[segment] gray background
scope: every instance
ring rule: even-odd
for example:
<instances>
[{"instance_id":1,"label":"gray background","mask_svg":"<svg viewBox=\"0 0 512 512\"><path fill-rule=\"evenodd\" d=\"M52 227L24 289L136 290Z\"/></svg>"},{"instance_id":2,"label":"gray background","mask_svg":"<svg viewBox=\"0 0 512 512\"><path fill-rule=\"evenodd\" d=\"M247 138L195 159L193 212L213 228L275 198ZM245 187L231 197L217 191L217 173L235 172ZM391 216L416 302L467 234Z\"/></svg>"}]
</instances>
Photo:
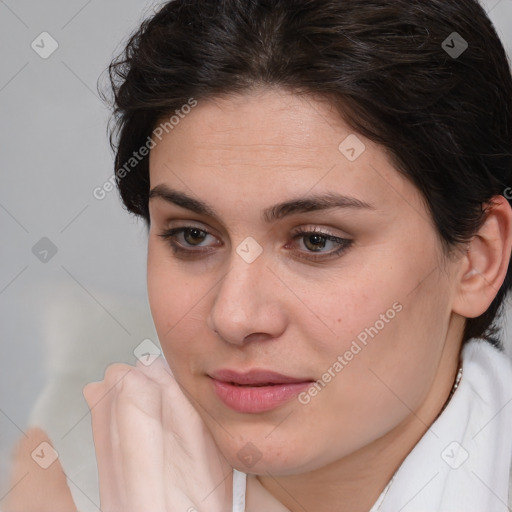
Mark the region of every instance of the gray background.
<instances>
[{"instance_id":1,"label":"gray background","mask_svg":"<svg viewBox=\"0 0 512 512\"><path fill-rule=\"evenodd\" d=\"M13 443L27 426L30 412L53 364L44 357L52 343L52 334L60 330L65 333L73 326L81 331L102 332L102 322L127 345L121 360L146 336L152 337L147 308L141 321L132 312L133 308L146 307L145 289L146 239L144 226L123 210L115 190L102 201L93 198L92 189L103 184L113 173L113 160L106 134L109 112L97 96L96 83L124 39L159 2L136 0L0 0L0 149L0 232L2 236L0 257L0 499L6 483L7 460ZM483 3L494 21L508 51L512 54L512 0L490 0ZM50 33L60 46L48 59L42 59L31 47L31 42L44 31ZM58 252L45 263L32 253L33 246L43 237L50 239ZM69 350L98 351L98 338L89 341L84 336L69 340Z\"/></svg>"}]
</instances>

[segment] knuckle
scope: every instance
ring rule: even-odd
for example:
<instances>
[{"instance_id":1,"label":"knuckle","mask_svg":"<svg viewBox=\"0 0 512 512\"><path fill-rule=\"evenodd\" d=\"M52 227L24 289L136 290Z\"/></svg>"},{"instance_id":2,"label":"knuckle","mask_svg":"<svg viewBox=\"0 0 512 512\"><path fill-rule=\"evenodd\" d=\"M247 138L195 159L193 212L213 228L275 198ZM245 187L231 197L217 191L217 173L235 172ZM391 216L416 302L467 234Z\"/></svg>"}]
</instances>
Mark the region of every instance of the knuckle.
<instances>
[{"instance_id":1,"label":"knuckle","mask_svg":"<svg viewBox=\"0 0 512 512\"><path fill-rule=\"evenodd\" d=\"M115 406L117 413L122 413L123 411L134 410L140 411L151 417L159 417L161 414L161 405L162 399L160 387L153 381L140 372L135 370L125 375L122 381L122 390L118 392L115 402Z\"/></svg>"},{"instance_id":2,"label":"knuckle","mask_svg":"<svg viewBox=\"0 0 512 512\"><path fill-rule=\"evenodd\" d=\"M101 382L92 382L85 385L82 390L82 393L86 401L90 407L95 401L101 391L102 385L101 387Z\"/></svg>"},{"instance_id":3,"label":"knuckle","mask_svg":"<svg viewBox=\"0 0 512 512\"><path fill-rule=\"evenodd\" d=\"M126 375L123 379L123 394L128 397L147 399L154 396L160 396L160 388L157 383L142 373L135 370Z\"/></svg>"},{"instance_id":4,"label":"knuckle","mask_svg":"<svg viewBox=\"0 0 512 512\"><path fill-rule=\"evenodd\" d=\"M134 367L126 364L120 363L115 363L110 365L106 368L104 377L103 382L109 386L113 386L123 381L126 377L136 369Z\"/></svg>"}]
</instances>

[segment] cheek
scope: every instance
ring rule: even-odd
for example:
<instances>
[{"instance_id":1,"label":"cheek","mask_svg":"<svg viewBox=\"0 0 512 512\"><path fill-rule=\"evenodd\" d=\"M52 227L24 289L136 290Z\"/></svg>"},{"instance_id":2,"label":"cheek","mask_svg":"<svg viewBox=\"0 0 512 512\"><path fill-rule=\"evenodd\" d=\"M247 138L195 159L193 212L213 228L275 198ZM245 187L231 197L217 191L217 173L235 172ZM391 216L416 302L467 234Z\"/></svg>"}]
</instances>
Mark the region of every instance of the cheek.
<instances>
[{"instance_id":1,"label":"cheek","mask_svg":"<svg viewBox=\"0 0 512 512\"><path fill-rule=\"evenodd\" d=\"M396 310L393 318L381 323L370 320L370 327L366 326L358 332L364 336L348 337L342 355L343 362L334 369L342 368L325 390L324 403L331 405L324 409L331 418L325 425L336 424L336 411L353 411L343 421L344 434L355 443L380 436L402 421L421 405L432 385L442 357L449 315L449 307L435 295L439 290L433 285L425 285L409 296L400 296L400 310ZM332 354L330 368L337 358Z\"/></svg>"},{"instance_id":2,"label":"cheek","mask_svg":"<svg viewBox=\"0 0 512 512\"><path fill-rule=\"evenodd\" d=\"M380 336L389 330L389 325L395 322L399 310L403 309L405 281L409 278L403 274L403 269L399 272L386 262L368 258L341 270L339 274L333 273L330 279L317 286L310 287L308 295L305 290L297 290L297 295L303 299L301 303L310 305L314 315L299 314L299 306L295 312L295 318L308 333L307 337L314 341L314 349L320 357L327 356L333 357L343 353L351 348L353 341L358 340L363 343L376 336Z\"/></svg>"},{"instance_id":3,"label":"cheek","mask_svg":"<svg viewBox=\"0 0 512 512\"><path fill-rule=\"evenodd\" d=\"M151 233L148 246L147 271L147 277L148 297L155 326L160 337L160 341L163 342L162 335L172 328L179 317L179 309L185 306L184 301L180 303L177 299L177 289L181 289L181 283L176 278L176 272L174 272L169 260L167 262L159 243L153 240Z\"/></svg>"},{"instance_id":4,"label":"cheek","mask_svg":"<svg viewBox=\"0 0 512 512\"><path fill-rule=\"evenodd\" d=\"M172 368L172 362L189 356L201 342L202 338L199 331L204 323L204 315L209 287L206 280L197 280L181 270L178 263L171 258L170 249L161 248L159 242L150 240L148 247L147 274L148 297L151 311L156 330L167 360Z\"/></svg>"},{"instance_id":5,"label":"cheek","mask_svg":"<svg viewBox=\"0 0 512 512\"><path fill-rule=\"evenodd\" d=\"M351 283L349 277L339 281L339 285L324 297L321 313L326 320L331 319L330 327L333 332L327 337L318 336L310 325L307 337L314 341L306 360L319 361L316 366L320 373L320 389L314 396L304 397L304 401L311 399L312 417L331 416L326 423L340 426L339 411L357 411L357 415L349 414L343 419L343 431L353 433L355 439L361 432L361 424L367 425L369 431L384 430L411 412L403 403L413 408L422 401L434 378L441 358L450 318L450 280L436 267L437 255L431 251L408 261L376 260L372 270L356 272L358 283ZM375 425L374 418L384 418L382 425Z\"/></svg>"}]
</instances>

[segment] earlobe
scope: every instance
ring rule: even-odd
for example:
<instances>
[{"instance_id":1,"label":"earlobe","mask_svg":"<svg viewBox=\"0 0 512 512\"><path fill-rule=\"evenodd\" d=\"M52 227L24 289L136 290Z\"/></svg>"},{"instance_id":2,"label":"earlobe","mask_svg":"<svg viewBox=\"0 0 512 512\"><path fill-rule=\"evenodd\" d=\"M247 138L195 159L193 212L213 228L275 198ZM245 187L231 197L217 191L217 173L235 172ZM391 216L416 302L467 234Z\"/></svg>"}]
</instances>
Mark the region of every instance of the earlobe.
<instances>
[{"instance_id":1,"label":"earlobe","mask_svg":"<svg viewBox=\"0 0 512 512\"><path fill-rule=\"evenodd\" d=\"M479 316L487 310L498 292L506 276L512 249L512 209L506 199L502 196L495 196L489 204L484 222L481 227L468 245L466 253L463 258L458 287L458 292L453 305L453 311L467 318L474 318Z\"/></svg>"}]
</instances>

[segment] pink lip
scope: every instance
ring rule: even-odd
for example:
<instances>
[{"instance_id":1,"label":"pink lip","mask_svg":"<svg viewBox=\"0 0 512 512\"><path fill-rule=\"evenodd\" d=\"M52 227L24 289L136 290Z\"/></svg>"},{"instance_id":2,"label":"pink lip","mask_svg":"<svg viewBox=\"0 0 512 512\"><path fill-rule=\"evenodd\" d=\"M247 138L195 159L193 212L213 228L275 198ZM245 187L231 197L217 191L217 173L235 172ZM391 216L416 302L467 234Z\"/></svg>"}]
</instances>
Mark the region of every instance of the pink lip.
<instances>
[{"instance_id":1,"label":"pink lip","mask_svg":"<svg viewBox=\"0 0 512 512\"><path fill-rule=\"evenodd\" d=\"M301 378L293 378L275 372L263 370L254 370L244 373L240 373L230 370L220 370L210 374L216 394L225 405L238 412L245 413L259 413L271 410L276 408L294 397L311 384L313 380Z\"/></svg>"}]
</instances>

